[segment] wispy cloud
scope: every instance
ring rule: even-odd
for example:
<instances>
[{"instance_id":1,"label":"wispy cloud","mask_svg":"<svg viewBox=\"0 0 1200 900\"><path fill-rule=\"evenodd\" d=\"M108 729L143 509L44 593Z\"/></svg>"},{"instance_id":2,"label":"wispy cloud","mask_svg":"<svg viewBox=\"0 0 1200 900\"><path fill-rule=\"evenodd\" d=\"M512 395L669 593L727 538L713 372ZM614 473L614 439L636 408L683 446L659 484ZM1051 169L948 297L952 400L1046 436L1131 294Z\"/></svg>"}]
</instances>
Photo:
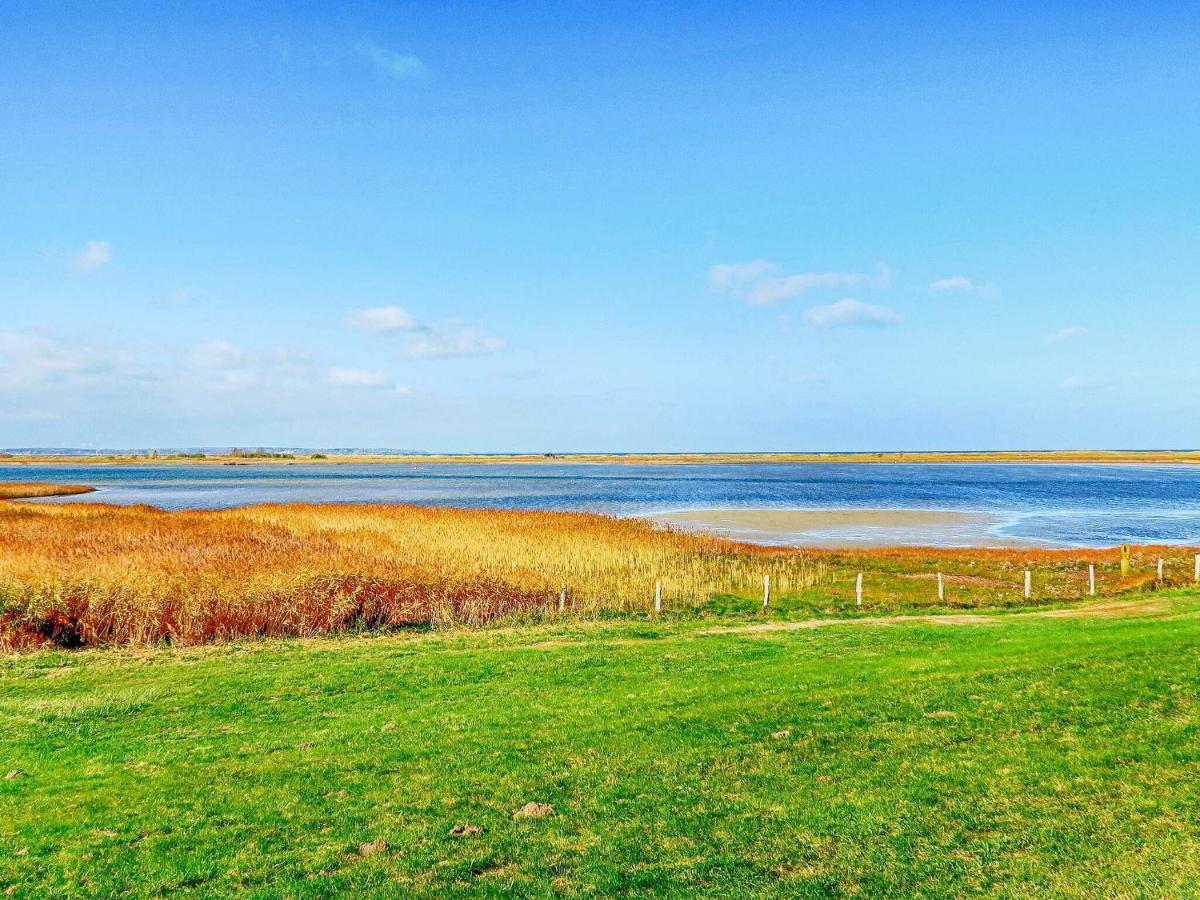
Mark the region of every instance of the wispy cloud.
<instances>
[{"instance_id":1,"label":"wispy cloud","mask_svg":"<svg viewBox=\"0 0 1200 900\"><path fill-rule=\"evenodd\" d=\"M236 369L228 371L220 372L215 382L211 382L210 386L232 391L240 391L258 385L261 379L257 372L247 369Z\"/></svg>"},{"instance_id":2,"label":"wispy cloud","mask_svg":"<svg viewBox=\"0 0 1200 900\"><path fill-rule=\"evenodd\" d=\"M406 348L406 355L415 358L427 359L461 357L486 355L506 348L506 342L500 338L489 336L474 328L465 327L452 323L448 325L431 327L414 336Z\"/></svg>"},{"instance_id":3,"label":"wispy cloud","mask_svg":"<svg viewBox=\"0 0 1200 900\"><path fill-rule=\"evenodd\" d=\"M326 373L326 382L331 385L341 387L376 388L389 386L389 380L383 371L372 371L359 368L333 367Z\"/></svg>"},{"instance_id":4,"label":"wispy cloud","mask_svg":"<svg viewBox=\"0 0 1200 900\"><path fill-rule=\"evenodd\" d=\"M400 306L391 305L351 311L347 316L347 322L353 327L372 332L379 333L397 331L413 331L421 327L415 318Z\"/></svg>"},{"instance_id":5,"label":"wispy cloud","mask_svg":"<svg viewBox=\"0 0 1200 900\"><path fill-rule=\"evenodd\" d=\"M414 54L396 52L385 48L371 41L359 43L356 49L361 56L368 61L379 74L389 79L399 82L410 82L425 78L430 74L430 70L422 60Z\"/></svg>"},{"instance_id":6,"label":"wispy cloud","mask_svg":"<svg viewBox=\"0 0 1200 900\"><path fill-rule=\"evenodd\" d=\"M822 328L867 327L887 327L900 323L900 316L887 307L865 303L853 298L843 298L831 304L811 307L803 315L804 321L813 327Z\"/></svg>"},{"instance_id":7,"label":"wispy cloud","mask_svg":"<svg viewBox=\"0 0 1200 900\"><path fill-rule=\"evenodd\" d=\"M436 325L423 323L399 306L384 306L351 311L346 318L347 323L355 328L379 334L399 332L405 334L406 344L403 353L412 358L429 359L485 355L504 349L507 345L503 339L489 335L455 318Z\"/></svg>"},{"instance_id":8,"label":"wispy cloud","mask_svg":"<svg viewBox=\"0 0 1200 900\"><path fill-rule=\"evenodd\" d=\"M709 283L713 289L755 305L763 305L796 297L816 288L832 289L867 285L882 287L891 283L892 273L886 265L881 264L876 275L872 276L861 273L829 271L792 274L784 274L778 265L764 260L756 260L751 262L718 264L709 269Z\"/></svg>"},{"instance_id":9,"label":"wispy cloud","mask_svg":"<svg viewBox=\"0 0 1200 900\"><path fill-rule=\"evenodd\" d=\"M0 388L25 388L37 385L58 383L77 384L113 376L144 377L146 372L130 349L85 344L22 331L2 331L0 335Z\"/></svg>"},{"instance_id":10,"label":"wispy cloud","mask_svg":"<svg viewBox=\"0 0 1200 900\"><path fill-rule=\"evenodd\" d=\"M224 340L215 340L204 343L192 349L191 356L192 362L201 368L210 369L230 369L241 368L252 364L254 360L252 354L245 350Z\"/></svg>"},{"instance_id":11,"label":"wispy cloud","mask_svg":"<svg viewBox=\"0 0 1200 900\"><path fill-rule=\"evenodd\" d=\"M525 368L523 369L514 369L492 373L492 374L485 376L485 380L497 382L518 382L527 381L543 377L546 375L545 370L534 368Z\"/></svg>"},{"instance_id":12,"label":"wispy cloud","mask_svg":"<svg viewBox=\"0 0 1200 900\"><path fill-rule=\"evenodd\" d=\"M1076 339L1086 335L1088 332L1088 328L1081 326L1066 326L1059 329L1047 336L1046 342L1050 344L1057 344Z\"/></svg>"},{"instance_id":13,"label":"wispy cloud","mask_svg":"<svg viewBox=\"0 0 1200 900\"><path fill-rule=\"evenodd\" d=\"M183 304L188 302L192 299L192 295L188 290L181 288L177 288L167 293L164 297L165 302L175 305Z\"/></svg>"},{"instance_id":14,"label":"wispy cloud","mask_svg":"<svg viewBox=\"0 0 1200 900\"><path fill-rule=\"evenodd\" d=\"M111 242L106 240L89 240L82 251L70 255L69 260L71 267L84 272L93 271L106 265L111 261L113 252Z\"/></svg>"},{"instance_id":15,"label":"wispy cloud","mask_svg":"<svg viewBox=\"0 0 1200 900\"><path fill-rule=\"evenodd\" d=\"M1084 376L1070 376L1059 382L1056 386L1057 390L1065 392L1075 392L1093 390L1103 388L1109 386L1109 382Z\"/></svg>"},{"instance_id":16,"label":"wispy cloud","mask_svg":"<svg viewBox=\"0 0 1200 900\"><path fill-rule=\"evenodd\" d=\"M800 385L824 383L828 380L824 377L810 372L802 372L786 371L780 373L780 379L788 384Z\"/></svg>"},{"instance_id":17,"label":"wispy cloud","mask_svg":"<svg viewBox=\"0 0 1200 900\"><path fill-rule=\"evenodd\" d=\"M392 393L403 395L408 395L412 392L409 386L395 383L382 371L348 367L332 367L327 372L324 379L327 384L340 388L381 390L385 389Z\"/></svg>"},{"instance_id":18,"label":"wispy cloud","mask_svg":"<svg viewBox=\"0 0 1200 900\"><path fill-rule=\"evenodd\" d=\"M930 283L929 290L935 293L948 294L972 294L983 297L995 298L1001 295L1000 287L991 282L977 283L968 277L959 275L940 278Z\"/></svg>"},{"instance_id":19,"label":"wispy cloud","mask_svg":"<svg viewBox=\"0 0 1200 900\"><path fill-rule=\"evenodd\" d=\"M286 348L246 348L226 340L211 340L192 347L109 346L102 343L57 337L29 331L0 331L0 400L11 394L26 400L39 392L56 392L47 396L78 397L88 390L131 391L143 392L153 384L167 396L184 397L191 391L233 393L274 391L305 392L324 390L329 387L370 389L407 396L411 389L390 379L383 371L351 367L320 367L303 351Z\"/></svg>"},{"instance_id":20,"label":"wispy cloud","mask_svg":"<svg viewBox=\"0 0 1200 900\"><path fill-rule=\"evenodd\" d=\"M181 358L184 365L163 364L170 377L178 377L191 384L206 388L234 391L248 388L285 385L296 390L314 383L317 369L306 353L286 348L250 350L227 341L218 339L197 345Z\"/></svg>"}]
</instances>

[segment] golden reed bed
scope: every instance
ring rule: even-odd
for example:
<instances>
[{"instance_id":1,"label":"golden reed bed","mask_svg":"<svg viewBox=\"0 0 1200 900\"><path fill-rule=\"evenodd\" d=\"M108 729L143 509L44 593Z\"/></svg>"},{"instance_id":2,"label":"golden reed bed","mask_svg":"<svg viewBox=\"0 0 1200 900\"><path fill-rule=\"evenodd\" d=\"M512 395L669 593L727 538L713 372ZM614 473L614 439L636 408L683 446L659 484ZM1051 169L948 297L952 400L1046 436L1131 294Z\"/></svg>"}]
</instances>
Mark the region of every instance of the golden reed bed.
<instances>
[{"instance_id":1,"label":"golden reed bed","mask_svg":"<svg viewBox=\"0 0 1200 900\"><path fill-rule=\"evenodd\" d=\"M490 622L503 616L556 614L564 585L572 614L645 607L645 596L660 578L667 600L742 590L770 575L780 591L806 590L820 581L823 567L800 554L736 545L719 539L662 532L643 522L577 514L479 511L404 506L266 505L222 511L168 512L148 507L119 507L97 504L46 505L4 504L0 507L0 643L16 646L46 642L67 646L160 641L195 643L247 635L312 635L358 627Z\"/></svg>"},{"instance_id":2,"label":"golden reed bed","mask_svg":"<svg viewBox=\"0 0 1200 900\"><path fill-rule=\"evenodd\" d=\"M0 501L7 500L40 498L58 496L76 495L93 492L94 488L85 485L53 484L37 482L9 482L0 484Z\"/></svg>"},{"instance_id":3,"label":"golden reed bed","mask_svg":"<svg viewBox=\"0 0 1200 900\"><path fill-rule=\"evenodd\" d=\"M190 644L248 636L309 636L351 629L485 623L504 618L530 619L650 611L656 582L662 582L664 609L749 612L760 608L764 575L781 605L854 613L852 580L857 571L869 572L866 611L938 605L956 607L1022 604L1021 568L1037 565L1037 600L1071 599L1085 594L1086 560L1101 564L1106 594L1152 583L1153 548L1139 551L1136 577L1118 579L1116 551L918 550L806 551L760 547L699 535L658 530L643 521L570 513L469 510L392 505L265 505L220 511L167 511L141 506L0 503L0 647L16 648L43 645L71 647L167 641ZM947 598L934 605L931 581L937 571L947 572ZM1171 559L1172 578L1183 572L1187 557L1177 549Z\"/></svg>"}]
</instances>

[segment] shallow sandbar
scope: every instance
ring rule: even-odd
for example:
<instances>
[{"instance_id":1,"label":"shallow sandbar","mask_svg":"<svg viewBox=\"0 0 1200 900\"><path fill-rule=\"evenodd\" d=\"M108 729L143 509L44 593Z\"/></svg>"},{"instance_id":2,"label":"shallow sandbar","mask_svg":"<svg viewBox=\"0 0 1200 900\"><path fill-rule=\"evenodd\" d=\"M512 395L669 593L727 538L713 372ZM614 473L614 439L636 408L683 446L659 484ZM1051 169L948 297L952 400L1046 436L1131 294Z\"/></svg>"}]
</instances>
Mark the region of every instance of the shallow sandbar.
<instances>
[{"instance_id":1,"label":"shallow sandbar","mask_svg":"<svg viewBox=\"0 0 1200 900\"><path fill-rule=\"evenodd\" d=\"M654 522L683 530L703 532L756 543L832 547L902 546L1016 546L1022 544L993 531L998 519L982 513L924 510L877 509L702 509L656 514L648 517Z\"/></svg>"}]
</instances>

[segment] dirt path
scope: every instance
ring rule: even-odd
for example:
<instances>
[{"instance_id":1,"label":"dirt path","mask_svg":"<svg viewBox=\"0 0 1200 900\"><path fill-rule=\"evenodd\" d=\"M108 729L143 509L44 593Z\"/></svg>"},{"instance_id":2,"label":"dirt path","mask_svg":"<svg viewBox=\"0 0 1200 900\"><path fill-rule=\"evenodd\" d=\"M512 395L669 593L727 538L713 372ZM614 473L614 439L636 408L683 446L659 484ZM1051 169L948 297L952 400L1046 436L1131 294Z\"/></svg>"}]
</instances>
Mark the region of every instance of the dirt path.
<instances>
[{"instance_id":1,"label":"dirt path","mask_svg":"<svg viewBox=\"0 0 1200 900\"><path fill-rule=\"evenodd\" d=\"M917 623L952 626L971 625L995 625L1014 620L1045 618L1118 618L1162 614L1170 610L1170 601L1163 598L1145 598L1137 600L1121 601L1116 600L1099 602L1071 608L1047 610L1030 610L1011 613L983 614L970 613L956 614L902 615L853 618L810 619L791 622L765 622L739 626L726 626L702 630L699 634L750 634L811 629L840 625L856 625L860 626Z\"/></svg>"}]
</instances>

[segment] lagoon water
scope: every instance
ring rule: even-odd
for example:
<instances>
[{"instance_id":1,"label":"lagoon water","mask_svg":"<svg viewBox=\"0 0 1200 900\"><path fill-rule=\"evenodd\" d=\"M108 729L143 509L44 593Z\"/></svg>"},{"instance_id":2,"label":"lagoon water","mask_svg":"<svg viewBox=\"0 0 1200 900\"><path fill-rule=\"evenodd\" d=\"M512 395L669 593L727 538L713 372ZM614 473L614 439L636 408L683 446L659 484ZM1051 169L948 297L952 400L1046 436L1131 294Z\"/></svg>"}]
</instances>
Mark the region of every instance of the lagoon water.
<instances>
[{"instance_id":1,"label":"lagoon water","mask_svg":"<svg viewBox=\"0 0 1200 900\"><path fill-rule=\"evenodd\" d=\"M0 480L86 483L98 488L99 493L49 502L97 502L149 504L166 508L222 508L262 502L395 502L473 507L593 511L619 515L650 515L700 509L789 509L938 510L976 514L977 527L926 531L880 527L839 534L817 531L765 538L771 543L813 543L851 541L977 545L1012 543L1093 546L1126 542L1200 543L1200 466L1166 465L922 464L757 464L651 465L542 463L538 464L340 465L298 463L230 466L188 465L126 466L0 465Z\"/></svg>"}]
</instances>

